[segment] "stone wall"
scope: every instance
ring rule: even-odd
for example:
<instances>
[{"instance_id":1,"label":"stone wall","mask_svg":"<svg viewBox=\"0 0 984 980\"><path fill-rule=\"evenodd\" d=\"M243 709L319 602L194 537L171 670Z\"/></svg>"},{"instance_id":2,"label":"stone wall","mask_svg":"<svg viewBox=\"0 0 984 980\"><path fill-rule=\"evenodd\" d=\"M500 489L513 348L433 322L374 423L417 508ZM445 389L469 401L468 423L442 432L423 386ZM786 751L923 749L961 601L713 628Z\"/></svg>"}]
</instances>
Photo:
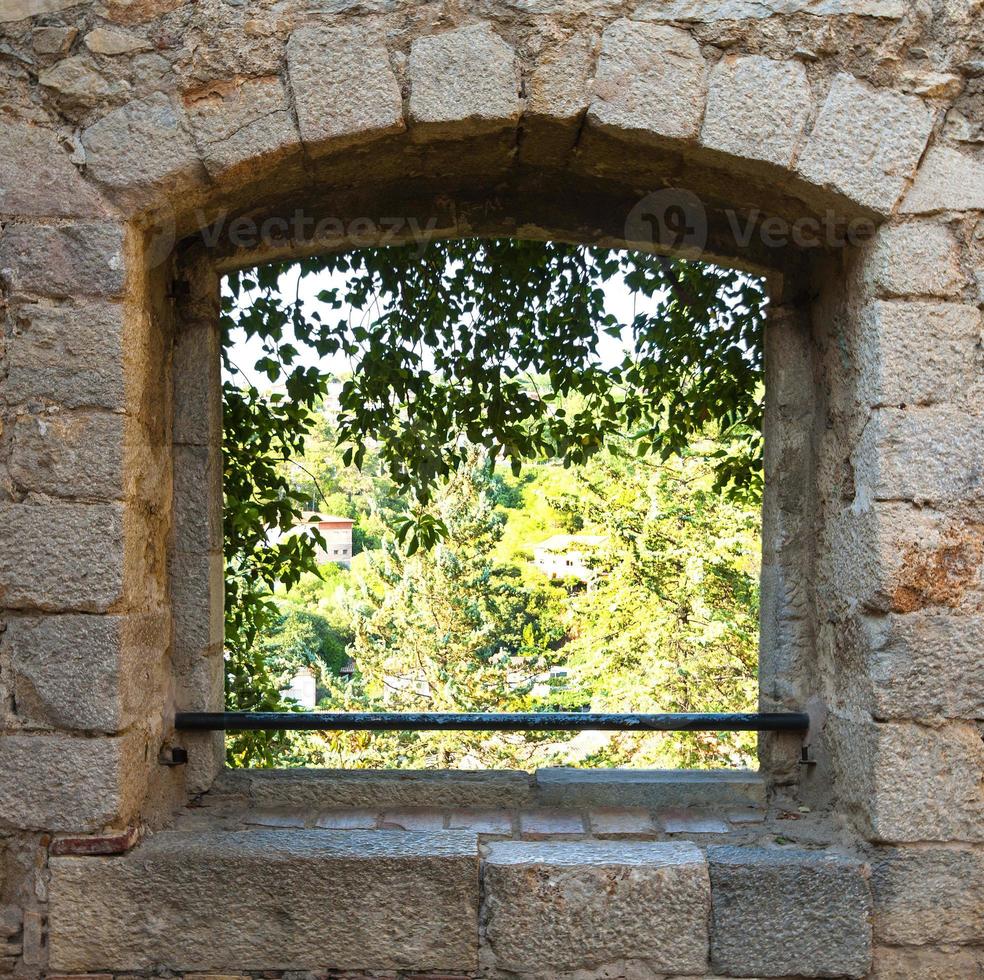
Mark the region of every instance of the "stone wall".
<instances>
[{"instance_id":1,"label":"stone wall","mask_svg":"<svg viewBox=\"0 0 984 980\"><path fill-rule=\"evenodd\" d=\"M872 976L975 976L983 944L978 900L984 884L982 641L984 637L984 374L981 351L984 254L984 11L980 0L713 0L433 0L105 0L0 0L0 606L0 974L31 978L72 961L55 885L81 853L94 883L155 860L139 834L169 826L176 810L210 786L222 760L217 739L176 737L169 722L176 708L203 709L221 703L220 489L216 306L218 274L249 263L420 235L525 234L701 254L770 276L762 677L762 706L816 707L811 768L796 766L797 744L765 740L762 765L774 807L820 814L871 887L871 900L835 885L807 889L834 924L836 891L873 930ZM498 919L506 972L567 971L549 958L516 961L515 915L554 915L536 896L559 870L514 889L523 858L486 857L505 898ZM725 853L693 861L677 850L669 864L696 867L747 923L748 895L776 885L772 853ZM653 932L625 931L653 976L672 939L684 944L674 972L696 971L699 928L664 942ZM726 975L782 975L727 937L707 962ZM805 976L831 972L818 951L781 968ZM678 894L659 869L635 888ZM188 766L161 765L178 743L191 752ZM340 953L323 967L370 968ZM670 204L684 211L688 229L664 220ZM545 863L562 870L580 859L568 851ZM237 927L233 914L212 924L219 937ZM99 968L130 971L122 944L118 959ZM275 962L227 969L279 969Z\"/></svg>"}]
</instances>

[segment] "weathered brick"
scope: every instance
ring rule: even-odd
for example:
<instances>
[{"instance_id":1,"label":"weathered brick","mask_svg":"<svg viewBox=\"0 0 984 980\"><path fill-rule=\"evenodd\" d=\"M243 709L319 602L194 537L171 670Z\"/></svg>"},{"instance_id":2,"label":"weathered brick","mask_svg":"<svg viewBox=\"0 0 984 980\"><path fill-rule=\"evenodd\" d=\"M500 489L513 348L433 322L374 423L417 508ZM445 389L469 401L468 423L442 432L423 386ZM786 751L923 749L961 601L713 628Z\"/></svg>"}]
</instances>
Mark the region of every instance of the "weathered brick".
<instances>
[{"instance_id":1,"label":"weathered brick","mask_svg":"<svg viewBox=\"0 0 984 980\"><path fill-rule=\"evenodd\" d=\"M22 304L11 311L13 331L7 342L8 374L3 395L9 404L39 400L56 403L68 408L93 407L119 411L124 408L122 329L123 307L100 299L86 303L67 303L62 305Z\"/></svg>"},{"instance_id":2,"label":"weathered brick","mask_svg":"<svg viewBox=\"0 0 984 980\"><path fill-rule=\"evenodd\" d=\"M710 76L707 107L701 132L701 143L710 148L749 160L759 160L781 166L788 166L801 139L811 108L811 93L804 66L796 61L782 62L759 56L733 57L721 59Z\"/></svg>"},{"instance_id":3,"label":"weathered brick","mask_svg":"<svg viewBox=\"0 0 984 980\"><path fill-rule=\"evenodd\" d=\"M674 808L667 810L662 810L657 813L658 820L662 828L666 833L675 834L727 834L731 828L719 817L711 813L681 808Z\"/></svg>"},{"instance_id":4,"label":"weathered brick","mask_svg":"<svg viewBox=\"0 0 984 980\"><path fill-rule=\"evenodd\" d=\"M694 844L627 841L546 842L509 842L490 844L485 864L485 918L490 957L496 969L530 977L554 976L569 971L599 972L631 960L641 974L704 974L707 957L707 928L710 897L706 861Z\"/></svg>"},{"instance_id":5,"label":"weathered brick","mask_svg":"<svg viewBox=\"0 0 984 980\"><path fill-rule=\"evenodd\" d=\"M9 466L11 478L22 491L43 493L55 497L66 496L94 501L112 501L124 497L123 467L125 448L126 419L117 413L72 412L19 416L12 427L13 441Z\"/></svg>"},{"instance_id":6,"label":"weathered brick","mask_svg":"<svg viewBox=\"0 0 984 980\"><path fill-rule=\"evenodd\" d=\"M945 211L984 210L984 165L958 150L943 146L935 146L927 153L911 189L901 205L902 213L924 214Z\"/></svg>"},{"instance_id":7,"label":"weathered brick","mask_svg":"<svg viewBox=\"0 0 984 980\"><path fill-rule=\"evenodd\" d=\"M860 863L833 853L782 848L771 849L731 846L708 848L712 903L710 949L712 970L728 976L866 976L871 961L870 889Z\"/></svg>"},{"instance_id":8,"label":"weathered brick","mask_svg":"<svg viewBox=\"0 0 984 980\"><path fill-rule=\"evenodd\" d=\"M888 214L904 190L907 179L913 175L931 130L933 114L920 99L869 86L846 74L836 76L810 136L798 160L797 169L808 181L832 188L866 208Z\"/></svg>"},{"instance_id":9,"label":"weathered brick","mask_svg":"<svg viewBox=\"0 0 984 980\"><path fill-rule=\"evenodd\" d=\"M299 138L288 108L286 91L279 75L252 79L239 79L211 85L185 98L187 117L206 169L214 177L243 164L262 161L270 162L284 156L299 145Z\"/></svg>"},{"instance_id":10,"label":"weathered brick","mask_svg":"<svg viewBox=\"0 0 984 980\"><path fill-rule=\"evenodd\" d=\"M518 67L514 50L485 24L477 24L444 33L417 39L412 45L409 62L410 90L409 113L414 136L421 138L452 138L466 132L470 135L494 132L516 125L520 112Z\"/></svg>"},{"instance_id":11,"label":"weathered brick","mask_svg":"<svg viewBox=\"0 0 984 980\"><path fill-rule=\"evenodd\" d=\"M958 251L954 235L946 225L930 220L917 220L904 223L883 225L865 251L864 274L866 282L882 296L920 295L946 297L955 296L968 281L960 268Z\"/></svg>"},{"instance_id":12,"label":"weathered brick","mask_svg":"<svg viewBox=\"0 0 984 980\"><path fill-rule=\"evenodd\" d=\"M316 819L315 826L319 828L333 830L374 829L377 825L379 815L376 811L364 809L347 809L343 810L334 810L323 813ZM451 828L455 829L475 829L473 828Z\"/></svg>"},{"instance_id":13,"label":"weathered brick","mask_svg":"<svg viewBox=\"0 0 984 980\"><path fill-rule=\"evenodd\" d=\"M302 139L307 149L316 154L363 143L405 129L400 86L390 65L387 50L381 39L357 25L342 27L304 27L292 33L287 48L289 77Z\"/></svg>"},{"instance_id":14,"label":"weathered brick","mask_svg":"<svg viewBox=\"0 0 984 980\"><path fill-rule=\"evenodd\" d=\"M73 611L103 612L120 600L123 594L123 507L115 504L4 504L0 505L0 601L9 608L33 608L49 611Z\"/></svg>"},{"instance_id":15,"label":"weathered brick","mask_svg":"<svg viewBox=\"0 0 984 980\"><path fill-rule=\"evenodd\" d=\"M561 809L543 808L532 810L523 810L519 816L519 823L520 831L524 836L535 838L561 834L570 834L579 835L585 833L585 829L583 816L578 811Z\"/></svg>"},{"instance_id":16,"label":"weathered brick","mask_svg":"<svg viewBox=\"0 0 984 980\"><path fill-rule=\"evenodd\" d=\"M273 963L280 969L323 969L325 964L352 964L361 969L471 970L476 966L479 884L476 835L460 831L397 834L372 831L256 830L219 833L159 833L122 857L113 860L73 857L51 859L49 957L53 969L69 971L97 968L111 948L116 971L168 967L175 970L263 970ZM299 916L286 910L300 908L316 911ZM413 896L413 915L407 915L407 896Z\"/></svg>"},{"instance_id":17,"label":"weathered brick","mask_svg":"<svg viewBox=\"0 0 984 980\"><path fill-rule=\"evenodd\" d=\"M445 827L446 817L445 812L439 809L431 808L414 808L410 809L386 810L382 815L380 825L381 829L397 829L409 831L428 831L441 830Z\"/></svg>"},{"instance_id":18,"label":"weathered brick","mask_svg":"<svg viewBox=\"0 0 984 980\"><path fill-rule=\"evenodd\" d=\"M9 224L0 234L0 276L9 280L16 291L53 297L98 296L115 296L122 293L124 285L123 231L119 225L107 222L76 222L56 227L21 224Z\"/></svg>"},{"instance_id":19,"label":"weathered brick","mask_svg":"<svg viewBox=\"0 0 984 980\"><path fill-rule=\"evenodd\" d=\"M602 36L601 49L593 90L595 98L588 111L588 119L594 125L615 135L640 137L658 141L666 139L689 139L697 136L704 107L706 85L704 62L697 43L689 33L672 27L623 20L609 24Z\"/></svg>"},{"instance_id":20,"label":"weathered brick","mask_svg":"<svg viewBox=\"0 0 984 980\"><path fill-rule=\"evenodd\" d=\"M984 314L974 306L955 303L892 300L872 302L861 314L857 355L859 366L859 389L869 406L931 405L937 403L975 403L984 393L984 361L980 347L984 329Z\"/></svg>"},{"instance_id":21,"label":"weathered brick","mask_svg":"<svg viewBox=\"0 0 984 980\"><path fill-rule=\"evenodd\" d=\"M500 835L512 835L513 823L511 812L504 810L483 808L477 809L460 809L452 811L449 815L448 825L449 829L463 829L472 831L479 834Z\"/></svg>"},{"instance_id":22,"label":"weathered brick","mask_svg":"<svg viewBox=\"0 0 984 980\"><path fill-rule=\"evenodd\" d=\"M128 728L147 711L164 703L163 669L166 649L166 620L163 615L99 616L69 614L43 617L18 617L9 619L0 647L9 674L18 720L29 725L113 732Z\"/></svg>"},{"instance_id":23,"label":"weathered brick","mask_svg":"<svg viewBox=\"0 0 984 980\"><path fill-rule=\"evenodd\" d=\"M653 834L658 830L649 811L639 808L621 808L609 807L589 810L589 821L591 832L596 835Z\"/></svg>"},{"instance_id":24,"label":"weathered brick","mask_svg":"<svg viewBox=\"0 0 984 980\"><path fill-rule=\"evenodd\" d=\"M165 94L158 92L113 110L82 132L82 142L86 152L87 170L95 180L115 188L150 187L167 184L172 185L201 180L203 168L196 149L187 131L187 122L183 112Z\"/></svg>"},{"instance_id":25,"label":"weathered brick","mask_svg":"<svg viewBox=\"0 0 984 980\"><path fill-rule=\"evenodd\" d=\"M884 944L915 945L945 943L977 943L984 932L984 854L978 849L967 847L921 848L895 848L882 851L872 862L872 887L875 901L873 922L875 938Z\"/></svg>"},{"instance_id":26,"label":"weathered brick","mask_svg":"<svg viewBox=\"0 0 984 980\"><path fill-rule=\"evenodd\" d=\"M27 217L97 217L106 214L106 206L96 192L82 178L77 168L72 164L54 132L26 123L6 119L0 121L0 145L5 148L0 160L0 215Z\"/></svg>"},{"instance_id":27,"label":"weathered brick","mask_svg":"<svg viewBox=\"0 0 984 980\"><path fill-rule=\"evenodd\" d=\"M136 734L115 737L85 738L59 734L0 734L0 824L24 830L79 832L98 829L113 822L127 821L134 813L142 797L143 781L146 777L143 738Z\"/></svg>"},{"instance_id":28,"label":"weathered brick","mask_svg":"<svg viewBox=\"0 0 984 980\"><path fill-rule=\"evenodd\" d=\"M49 847L49 856L64 856L120 855L131 849L137 842L140 836L139 829L134 825L124 831L111 834L63 837L56 838Z\"/></svg>"}]
</instances>

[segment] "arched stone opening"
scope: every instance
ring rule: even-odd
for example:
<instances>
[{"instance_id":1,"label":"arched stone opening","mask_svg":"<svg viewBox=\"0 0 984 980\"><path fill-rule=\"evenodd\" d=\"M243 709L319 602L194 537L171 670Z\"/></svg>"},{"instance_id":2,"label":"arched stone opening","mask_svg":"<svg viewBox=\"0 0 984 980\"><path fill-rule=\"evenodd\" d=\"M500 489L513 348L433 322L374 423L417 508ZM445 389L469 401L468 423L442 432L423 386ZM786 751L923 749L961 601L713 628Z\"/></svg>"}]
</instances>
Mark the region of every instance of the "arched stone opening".
<instances>
[{"instance_id":1,"label":"arched stone opening","mask_svg":"<svg viewBox=\"0 0 984 980\"><path fill-rule=\"evenodd\" d=\"M17 968L28 975L43 957L44 898L23 899L26 854L48 854L46 834L83 835L80 847L129 848L131 825L166 826L175 806L209 785L219 759L193 744L191 767L162 767L158 753L174 742L169 712L216 695L216 605L218 515L187 501L215 500L216 395L215 296L221 269L352 243L352 221L368 217L378 235L384 218L415 218L441 235L521 234L641 245L625 227L640 200L668 189L696 194L707 222L706 256L771 274L774 302L769 345L768 539L765 612L773 645L762 652L764 705L798 707L815 697L828 711L812 773L802 773L782 750L765 757L774 784L797 784L802 805L827 810L853 853L875 864L875 935L888 963L938 959L959 974L972 950L910 950L908 946L973 941L973 912L942 925L918 900L899 900L915 881L946 880L954 853L977 869L984 835L977 674L980 597L980 312L972 274L981 262L972 234L984 209L983 165L940 132L939 121L954 97L944 88L916 94L796 57L761 40L725 57L689 20L619 19L604 8L578 31L562 16L535 51L524 40L543 28L538 10L458 25L428 22L389 33L373 16L336 21L302 17L274 36L278 57L260 71L249 58L177 93L144 83L125 104L80 119L84 176L67 159L49 122L23 114L0 124L29 163L0 201L0 254L7 322L8 492L3 508L2 596L8 611L2 666L7 695L0 738L0 819L7 837L9 893L27 907ZM745 937L723 937L711 957L718 973L865 972L867 947L837 966L754 960ZM118 969L80 946L61 878L62 905L48 932L54 969ZM711 868L720 888L750 894L760 860L720 854ZM343 222L322 241L290 236L296 208ZM51 865L89 880L74 844ZM796 242L795 223L808 236L828 218L834 241ZM854 876L851 913L868 923L868 908ZM462 961L420 959L410 966L472 969ZM253 244L230 233L236 217L257 234ZM871 226L846 248L842 237L861 220ZM965 871L973 895L981 873Z\"/></svg>"}]
</instances>

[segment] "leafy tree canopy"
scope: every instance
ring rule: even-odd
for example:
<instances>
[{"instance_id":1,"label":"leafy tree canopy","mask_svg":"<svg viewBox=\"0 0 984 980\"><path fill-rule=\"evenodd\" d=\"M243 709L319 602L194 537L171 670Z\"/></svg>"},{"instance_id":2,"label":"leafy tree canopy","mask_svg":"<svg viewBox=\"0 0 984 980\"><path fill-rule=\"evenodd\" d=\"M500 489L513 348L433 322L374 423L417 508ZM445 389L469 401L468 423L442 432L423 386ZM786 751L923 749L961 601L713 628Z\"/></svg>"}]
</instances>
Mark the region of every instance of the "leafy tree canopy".
<instances>
[{"instance_id":1,"label":"leafy tree canopy","mask_svg":"<svg viewBox=\"0 0 984 980\"><path fill-rule=\"evenodd\" d=\"M280 706L276 687L261 668L256 640L279 614L268 597L278 582L289 588L314 567L314 539L277 534L297 524L307 497L293 488L282 463L299 459L330 380L304 354L345 355L352 369L341 387L336 425L344 463L362 467L372 452L397 492L413 502L398 529L398 540L408 554L447 538L449 529L437 511L426 506L445 482L466 466L475 446L518 472L524 460L557 459L568 465L585 463L615 438L628 440L638 455L669 459L710 428L719 436L712 464L715 489L755 496L760 482L763 295L759 284L738 272L641 253L548 242L506 240L433 242L422 253L409 246L367 249L300 262L298 281L325 271L342 277L344 284L323 290L316 310L280 290L280 278L294 266L270 265L229 277L223 303L224 359L224 439L227 686L230 706L257 711ZM253 367L281 389L269 395L243 380L228 354L235 330L262 341L263 354ZM617 276L649 304L625 324L606 310L604 285ZM602 334L632 338L621 362L606 367L598 354ZM261 758L278 736L259 736Z\"/></svg>"}]
</instances>

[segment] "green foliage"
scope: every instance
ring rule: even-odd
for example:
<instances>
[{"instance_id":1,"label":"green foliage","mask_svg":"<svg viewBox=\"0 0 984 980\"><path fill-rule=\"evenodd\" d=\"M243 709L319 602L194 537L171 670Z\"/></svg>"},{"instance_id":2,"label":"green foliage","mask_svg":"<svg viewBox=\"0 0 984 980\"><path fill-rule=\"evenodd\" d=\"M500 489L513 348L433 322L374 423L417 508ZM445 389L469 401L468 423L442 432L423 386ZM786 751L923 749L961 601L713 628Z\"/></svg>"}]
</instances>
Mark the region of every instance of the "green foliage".
<instances>
[{"instance_id":1,"label":"green foliage","mask_svg":"<svg viewBox=\"0 0 984 980\"><path fill-rule=\"evenodd\" d=\"M343 274L346 286L326 289L318 297L327 317L278 290L287 266L274 265L229 277L223 310L225 344L224 435L227 702L232 710L271 710L283 707L257 644L282 614L270 597L278 585L288 591L306 574L317 575L314 537L282 535L316 499L351 514L357 493L326 498L317 471L303 487L291 472L304 456L308 437L318 436L315 410L328 393L328 380L300 356L305 347L322 356L345 353L353 369L341 386L336 424L342 466L353 465L371 477L373 494L385 480L387 498L415 499L415 506L396 505L391 516L404 557L453 541L451 525L434 502L451 480L473 466L474 446L489 460L506 459L515 475L525 461L555 459L567 466L586 463L616 439L627 440L639 455L668 460L710 428L719 438L708 465L714 489L755 494L759 489L762 295L757 283L740 274L640 253L539 242L498 240L433 243L422 255L409 248L370 249L301 262L301 277L327 272ZM270 396L241 381L228 358L229 339L236 328L262 341L263 353L253 368L284 389ZM281 736L247 732L229 741L231 764L273 764L285 747ZM618 276L652 303L624 325L605 310L604 284ZM598 359L599 337L629 332L634 348L621 363L606 369ZM361 544L376 545L385 531L380 514Z\"/></svg>"},{"instance_id":2,"label":"green foliage","mask_svg":"<svg viewBox=\"0 0 984 980\"><path fill-rule=\"evenodd\" d=\"M565 650L571 699L599 711L691 712L702 711L753 711L757 700L757 669L760 517L757 508L726 499L714 489L714 472L702 450L715 451L714 443L705 442L660 465L610 454L599 457L578 476L575 491L557 504L582 515L585 523L607 537L594 559L598 586L576 596L570 606L571 641ZM756 736L751 733L701 733L685 736L616 734L582 764L693 767L752 763Z\"/></svg>"}]
</instances>

